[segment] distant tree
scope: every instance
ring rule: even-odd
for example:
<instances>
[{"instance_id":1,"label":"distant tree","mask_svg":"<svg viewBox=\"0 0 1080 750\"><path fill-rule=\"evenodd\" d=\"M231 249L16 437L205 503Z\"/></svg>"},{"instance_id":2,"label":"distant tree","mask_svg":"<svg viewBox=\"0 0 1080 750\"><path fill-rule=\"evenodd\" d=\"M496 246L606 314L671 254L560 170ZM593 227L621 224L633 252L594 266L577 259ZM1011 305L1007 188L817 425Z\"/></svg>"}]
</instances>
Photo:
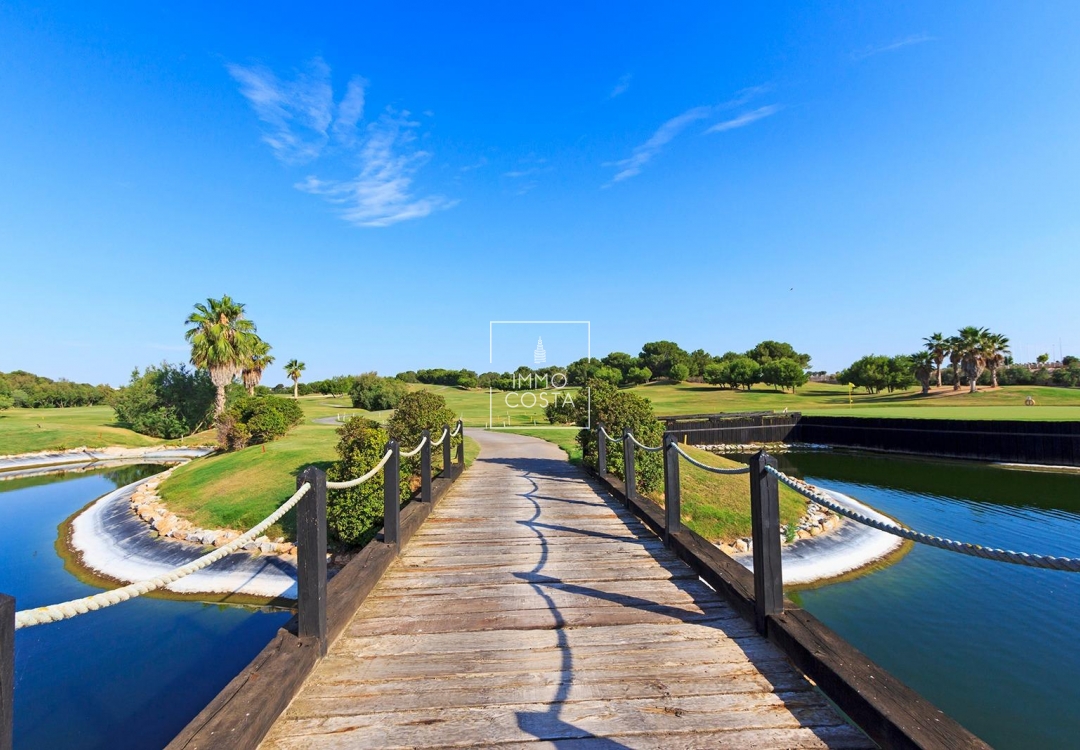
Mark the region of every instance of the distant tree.
<instances>
[{"instance_id":1,"label":"distant tree","mask_svg":"<svg viewBox=\"0 0 1080 750\"><path fill-rule=\"evenodd\" d=\"M613 352L599 360L602 365L618 369L622 374L624 378L631 368L640 366L640 359L624 352Z\"/></svg>"},{"instance_id":2,"label":"distant tree","mask_svg":"<svg viewBox=\"0 0 1080 750\"><path fill-rule=\"evenodd\" d=\"M1004 366L1009 355L1009 339L1001 334L989 332L983 338L983 356L986 368L990 373L992 387L998 387L998 370Z\"/></svg>"},{"instance_id":3,"label":"distant tree","mask_svg":"<svg viewBox=\"0 0 1080 750\"><path fill-rule=\"evenodd\" d=\"M249 395L254 395L255 389L260 383L263 372L274 362L275 358L270 354L271 346L256 336L251 343L251 352L248 360L241 372L241 379Z\"/></svg>"},{"instance_id":4,"label":"distant tree","mask_svg":"<svg viewBox=\"0 0 1080 750\"><path fill-rule=\"evenodd\" d=\"M1074 356L1070 355L1065 355L1062 359L1062 365L1066 367L1070 367L1075 364L1080 363L1080 359Z\"/></svg>"},{"instance_id":5,"label":"distant tree","mask_svg":"<svg viewBox=\"0 0 1080 750\"><path fill-rule=\"evenodd\" d=\"M706 366L713 361L712 356L703 349L698 348L689 354L689 377L703 377Z\"/></svg>"},{"instance_id":6,"label":"distant tree","mask_svg":"<svg viewBox=\"0 0 1080 750\"><path fill-rule=\"evenodd\" d=\"M762 380L766 385L771 385L785 389L790 388L794 394L797 387L805 384L808 380L808 375L799 362L789 358L783 358L770 361L761 366Z\"/></svg>"},{"instance_id":7,"label":"distant tree","mask_svg":"<svg viewBox=\"0 0 1080 750\"><path fill-rule=\"evenodd\" d=\"M942 365L950 350L950 344L949 339L945 337L939 331L923 339L926 350L935 366L938 388L942 388Z\"/></svg>"},{"instance_id":8,"label":"distant tree","mask_svg":"<svg viewBox=\"0 0 1080 750\"><path fill-rule=\"evenodd\" d=\"M614 386L620 385L623 378L622 372L618 368L607 366L602 366L593 373L593 379L602 380L609 383Z\"/></svg>"},{"instance_id":9,"label":"distant tree","mask_svg":"<svg viewBox=\"0 0 1080 750\"><path fill-rule=\"evenodd\" d=\"M743 355L762 365L774 360L785 359L791 359L795 361L804 369L810 368L811 355L798 353L789 343L768 340L760 343Z\"/></svg>"},{"instance_id":10,"label":"distant tree","mask_svg":"<svg viewBox=\"0 0 1080 750\"><path fill-rule=\"evenodd\" d=\"M649 369L655 377L668 377L672 366L679 363L687 364L689 360L688 353L672 341L657 341L647 343L643 346L639 357L641 364Z\"/></svg>"},{"instance_id":11,"label":"distant tree","mask_svg":"<svg viewBox=\"0 0 1080 750\"><path fill-rule=\"evenodd\" d=\"M670 368L669 375L670 380L676 383L684 382L690 376L690 369L688 364L680 362L675 364Z\"/></svg>"},{"instance_id":12,"label":"distant tree","mask_svg":"<svg viewBox=\"0 0 1080 750\"><path fill-rule=\"evenodd\" d=\"M889 357L881 355L866 355L838 374L838 379L842 382L849 382L860 388L864 388L868 394L874 394L887 387L889 383Z\"/></svg>"},{"instance_id":13,"label":"distant tree","mask_svg":"<svg viewBox=\"0 0 1080 750\"><path fill-rule=\"evenodd\" d=\"M1045 353L1038 355L1037 360L1036 358L1037 363L1043 365L1049 363L1049 354Z\"/></svg>"},{"instance_id":14,"label":"distant tree","mask_svg":"<svg viewBox=\"0 0 1080 750\"><path fill-rule=\"evenodd\" d=\"M732 360L728 364L728 369L729 381L737 386L743 386L749 391L753 385L761 380L761 368L760 364L751 358L743 356Z\"/></svg>"},{"instance_id":15,"label":"distant tree","mask_svg":"<svg viewBox=\"0 0 1080 750\"><path fill-rule=\"evenodd\" d=\"M375 372L368 372L356 377L349 393L353 407L371 411L381 411L395 408L403 397L410 391L407 384L397 378L381 377Z\"/></svg>"},{"instance_id":16,"label":"distant tree","mask_svg":"<svg viewBox=\"0 0 1080 750\"><path fill-rule=\"evenodd\" d=\"M9 395L0 395L0 411L12 408L14 404L14 399Z\"/></svg>"},{"instance_id":17,"label":"distant tree","mask_svg":"<svg viewBox=\"0 0 1080 750\"><path fill-rule=\"evenodd\" d=\"M596 372L602 365L598 359L582 358L571 363L566 367L566 373L569 385L576 386L584 386L588 380L594 376Z\"/></svg>"},{"instance_id":18,"label":"distant tree","mask_svg":"<svg viewBox=\"0 0 1080 750\"><path fill-rule=\"evenodd\" d=\"M298 399L298 393L297 386L302 373L306 368L306 364L292 358L284 367L286 374L293 382L293 395L294 399Z\"/></svg>"},{"instance_id":19,"label":"distant tree","mask_svg":"<svg viewBox=\"0 0 1080 750\"><path fill-rule=\"evenodd\" d=\"M394 377L397 379L407 383L412 383L419 382L418 380L416 371L409 370L404 372L399 373Z\"/></svg>"},{"instance_id":20,"label":"distant tree","mask_svg":"<svg viewBox=\"0 0 1080 750\"><path fill-rule=\"evenodd\" d=\"M205 370L189 370L183 365L174 365L164 362L160 365L147 367L143 372L134 369L129 384L115 392L112 403L118 421L136 432L158 438L175 439L191 434L210 424L213 417L216 387Z\"/></svg>"},{"instance_id":21,"label":"distant tree","mask_svg":"<svg viewBox=\"0 0 1080 750\"><path fill-rule=\"evenodd\" d=\"M941 362L933 350L923 350L912 355L908 358L912 367L912 373L921 386L923 395L929 393L931 378L935 370L940 378L940 366ZM940 333L935 335L940 337Z\"/></svg>"},{"instance_id":22,"label":"distant tree","mask_svg":"<svg viewBox=\"0 0 1080 750\"><path fill-rule=\"evenodd\" d=\"M706 383L714 385L729 385L729 364L726 360L720 362L713 362L707 365L704 370L703 377Z\"/></svg>"},{"instance_id":23,"label":"distant tree","mask_svg":"<svg viewBox=\"0 0 1080 750\"><path fill-rule=\"evenodd\" d=\"M948 349L948 353L952 378L953 390L959 390L961 385L960 372L962 364L963 356L962 342L959 336L951 336L947 338Z\"/></svg>"},{"instance_id":24,"label":"distant tree","mask_svg":"<svg viewBox=\"0 0 1080 750\"><path fill-rule=\"evenodd\" d=\"M241 373L244 365L253 352L256 328L253 322L244 317L245 306L225 294L220 300L208 299L205 305L201 303L195 304L195 310L186 320L186 324L193 326L185 332L185 338L191 345L191 362L197 367L207 370L216 389L215 417L219 416L225 408L225 387Z\"/></svg>"}]
</instances>

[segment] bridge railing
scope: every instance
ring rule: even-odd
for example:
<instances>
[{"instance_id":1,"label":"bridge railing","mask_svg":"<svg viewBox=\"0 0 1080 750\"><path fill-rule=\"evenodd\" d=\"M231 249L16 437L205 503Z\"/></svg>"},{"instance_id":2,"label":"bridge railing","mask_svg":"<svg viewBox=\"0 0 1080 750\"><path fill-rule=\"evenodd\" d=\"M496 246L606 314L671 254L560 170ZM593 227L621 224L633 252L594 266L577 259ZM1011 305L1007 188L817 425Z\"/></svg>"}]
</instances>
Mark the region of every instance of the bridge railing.
<instances>
[{"instance_id":1,"label":"bridge railing","mask_svg":"<svg viewBox=\"0 0 1080 750\"><path fill-rule=\"evenodd\" d=\"M601 423L597 428L597 473L630 510L661 537L666 545L774 644L877 744L890 748L984 748L988 746L884 669L873 662L813 616L784 598L779 507L779 482L783 482L818 502L821 491L792 479L778 470L776 460L761 450L752 457L748 466L725 468L706 465L683 450L674 433L666 433L662 446L645 446L627 429L614 438ZM681 522L680 462L684 461L711 473L748 475L751 508L753 571L748 570ZM638 451L662 453L664 472L664 505L663 509L637 492L635 456ZM608 443L622 446L624 467L622 481L608 473ZM882 529L899 535L918 534L896 524L895 529Z\"/></svg>"},{"instance_id":2,"label":"bridge railing","mask_svg":"<svg viewBox=\"0 0 1080 750\"><path fill-rule=\"evenodd\" d=\"M327 581L327 491L359 486L382 471L384 487L384 523L381 544L398 551L402 539L400 478L400 458L421 455L419 502L431 504L433 496L432 448L442 445L443 474L459 474L464 465L464 439L457 441L456 465L451 462L452 438L463 434L463 423L459 419L453 430L445 424L438 440L432 440L429 430L424 430L417 446L404 454L396 441L389 441L379 462L366 474L347 481L328 482L325 471L313 466L305 468L296 478L297 491L271 515L234 541L189 563L156 577L80 599L18 612L13 597L0 593L0 750L13 750L15 630L55 622L126 601L158 589L208 566L236 551L295 507L297 515L297 637L317 643L318 655L325 656L329 647Z\"/></svg>"}]
</instances>

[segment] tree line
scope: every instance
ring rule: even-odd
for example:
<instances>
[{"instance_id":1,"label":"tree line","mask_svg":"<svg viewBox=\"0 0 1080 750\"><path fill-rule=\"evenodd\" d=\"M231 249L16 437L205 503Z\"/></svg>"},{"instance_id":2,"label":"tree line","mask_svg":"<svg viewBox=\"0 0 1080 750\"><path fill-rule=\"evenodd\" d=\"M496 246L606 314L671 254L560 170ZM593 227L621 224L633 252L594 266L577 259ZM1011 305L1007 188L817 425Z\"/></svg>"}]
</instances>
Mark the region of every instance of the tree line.
<instances>
[{"instance_id":1,"label":"tree line","mask_svg":"<svg viewBox=\"0 0 1080 750\"><path fill-rule=\"evenodd\" d=\"M15 407L22 408L61 408L77 406L89 406L107 403L115 390L109 385L93 385L85 383L76 383L65 379L55 380L24 371L17 370L9 373L0 373L0 409Z\"/></svg>"}]
</instances>

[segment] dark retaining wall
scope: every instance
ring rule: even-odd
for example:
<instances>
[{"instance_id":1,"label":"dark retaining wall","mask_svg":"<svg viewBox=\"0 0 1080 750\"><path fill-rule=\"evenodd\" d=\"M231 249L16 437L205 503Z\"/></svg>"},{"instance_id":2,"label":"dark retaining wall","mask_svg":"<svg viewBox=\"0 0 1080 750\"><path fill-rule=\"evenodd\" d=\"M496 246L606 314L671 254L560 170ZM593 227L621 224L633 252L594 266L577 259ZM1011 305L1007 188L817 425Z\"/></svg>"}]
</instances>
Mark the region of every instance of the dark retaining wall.
<instances>
[{"instance_id":1,"label":"dark retaining wall","mask_svg":"<svg viewBox=\"0 0 1080 750\"><path fill-rule=\"evenodd\" d=\"M1080 466L1080 422L1064 422L874 418L831 416L804 416L798 413L783 414L756 413L731 415L692 415L688 417L662 417L666 428L681 442L700 445L795 442L981 460L1057 465Z\"/></svg>"}]
</instances>

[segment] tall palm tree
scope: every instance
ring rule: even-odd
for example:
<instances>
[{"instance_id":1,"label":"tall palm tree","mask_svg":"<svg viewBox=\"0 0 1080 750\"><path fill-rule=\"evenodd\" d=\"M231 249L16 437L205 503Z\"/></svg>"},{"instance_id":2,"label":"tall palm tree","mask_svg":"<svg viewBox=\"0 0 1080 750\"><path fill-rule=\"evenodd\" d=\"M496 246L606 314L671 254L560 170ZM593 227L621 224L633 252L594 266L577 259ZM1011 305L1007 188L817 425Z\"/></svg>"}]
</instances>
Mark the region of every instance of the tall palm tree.
<instances>
[{"instance_id":1,"label":"tall palm tree","mask_svg":"<svg viewBox=\"0 0 1080 750\"><path fill-rule=\"evenodd\" d=\"M1009 347L1009 339L1001 334L993 333L989 333L985 340L986 367L991 372L992 387L997 388L998 384L997 373L999 368L1005 364L1006 356L1010 354Z\"/></svg>"},{"instance_id":2,"label":"tall palm tree","mask_svg":"<svg viewBox=\"0 0 1080 750\"><path fill-rule=\"evenodd\" d=\"M255 388L259 385L263 373L276 359L270 354L271 346L261 339L257 339L254 343L251 354L241 373L241 379L249 394L254 395Z\"/></svg>"},{"instance_id":3,"label":"tall palm tree","mask_svg":"<svg viewBox=\"0 0 1080 750\"><path fill-rule=\"evenodd\" d=\"M919 351L909 357L912 367L912 372L922 388L922 394L929 394L931 378L935 369L935 360L933 352L929 351ZM940 377L940 364L938 364L938 373Z\"/></svg>"},{"instance_id":4,"label":"tall palm tree","mask_svg":"<svg viewBox=\"0 0 1080 750\"><path fill-rule=\"evenodd\" d=\"M927 351L930 355L936 367L937 387L942 388L942 364L949 351L949 346L948 339L939 332L933 334L929 337L923 339Z\"/></svg>"},{"instance_id":5,"label":"tall palm tree","mask_svg":"<svg viewBox=\"0 0 1080 750\"><path fill-rule=\"evenodd\" d=\"M206 304L196 303L194 311L185 321L191 328L186 331L185 338L192 346L191 361L196 367L207 370L216 389L215 418L224 411L226 395L225 389L242 371L244 363L251 354L254 342L258 340L254 323L244 318L244 305L233 300L227 294L219 300L208 298Z\"/></svg>"},{"instance_id":6,"label":"tall palm tree","mask_svg":"<svg viewBox=\"0 0 1080 750\"><path fill-rule=\"evenodd\" d=\"M958 336L950 336L946 340L948 355L950 362L950 367L952 372L953 390L960 390L960 369L963 357L962 346L962 342Z\"/></svg>"},{"instance_id":7,"label":"tall palm tree","mask_svg":"<svg viewBox=\"0 0 1080 750\"><path fill-rule=\"evenodd\" d=\"M306 368L305 364L293 358L284 366L287 376L294 381L294 399L298 399L298 382L302 373Z\"/></svg>"},{"instance_id":8,"label":"tall palm tree","mask_svg":"<svg viewBox=\"0 0 1080 750\"><path fill-rule=\"evenodd\" d=\"M958 331L959 345L961 356L960 365L967 378L971 394L977 392L977 381L979 377L986 368L989 331L985 328L969 326Z\"/></svg>"}]
</instances>

